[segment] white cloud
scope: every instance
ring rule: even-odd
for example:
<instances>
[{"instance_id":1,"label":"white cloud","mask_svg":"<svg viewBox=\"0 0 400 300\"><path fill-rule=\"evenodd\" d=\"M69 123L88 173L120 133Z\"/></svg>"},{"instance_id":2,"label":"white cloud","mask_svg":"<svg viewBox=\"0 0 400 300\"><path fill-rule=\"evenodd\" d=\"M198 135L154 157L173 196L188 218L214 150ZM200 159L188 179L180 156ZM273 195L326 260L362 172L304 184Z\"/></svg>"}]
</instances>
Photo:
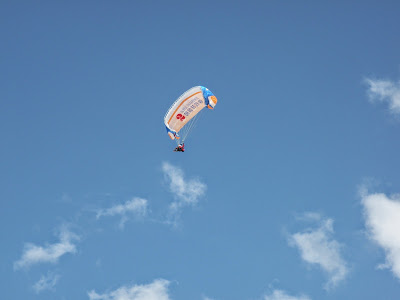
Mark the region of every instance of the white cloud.
<instances>
[{"instance_id":1,"label":"white cloud","mask_svg":"<svg viewBox=\"0 0 400 300\"><path fill-rule=\"evenodd\" d=\"M204 195L206 191L206 185L197 179L185 180L183 171L181 169L166 162L164 162L162 166L166 181L168 182L170 191L174 195L175 201L171 203L170 208L170 212L173 214L178 214L180 209L185 206L196 205L200 197Z\"/></svg>"},{"instance_id":2,"label":"white cloud","mask_svg":"<svg viewBox=\"0 0 400 300\"><path fill-rule=\"evenodd\" d=\"M19 260L14 263L14 269L16 270L40 263L57 263L60 257L68 253L76 253L76 246L72 241L79 239L79 237L65 228L62 228L59 235L60 241L57 243L51 244L44 246L37 246L33 244L29 243L25 244L24 249L22 256Z\"/></svg>"},{"instance_id":3,"label":"white cloud","mask_svg":"<svg viewBox=\"0 0 400 300\"><path fill-rule=\"evenodd\" d=\"M396 82L388 80L376 80L367 78L365 81L369 86L368 89L368 94L371 101L387 102L389 106L390 111L395 114L400 114L400 81L396 83Z\"/></svg>"},{"instance_id":4,"label":"white cloud","mask_svg":"<svg viewBox=\"0 0 400 300\"><path fill-rule=\"evenodd\" d=\"M60 277L59 275L48 273L47 275L43 275L40 280L33 285L33 288L37 294L45 290L53 290Z\"/></svg>"},{"instance_id":5,"label":"white cloud","mask_svg":"<svg viewBox=\"0 0 400 300\"><path fill-rule=\"evenodd\" d=\"M92 290L88 294L90 300L170 300L168 293L168 287L170 283L169 281L162 279L158 279L147 285L140 285L124 286L110 292L102 294L99 294Z\"/></svg>"},{"instance_id":6,"label":"white cloud","mask_svg":"<svg viewBox=\"0 0 400 300\"><path fill-rule=\"evenodd\" d=\"M120 227L123 228L125 223L129 218L129 216L140 217L146 217L148 210L147 199L137 198L136 197L128 201L123 204L116 205L107 209L102 209L98 211L96 216L98 220L101 216L117 216L115 215L121 216Z\"/></svg>"},{"instance_id":7,"label":"white cloud","mask_svg":"<svg viewBox=\"0 0 400 300\"><path fill-rule=\"evenodd\" d=\"M285 291L279 290L275 290L269 295L265 295L264 300L309 300L311 299L307 296L303 295L298 296L294 296L288 295Z\"/></svg>"},{"instance_id":8,"label":"white cloud","mask_svg":"<svg viewBox=\"0 0 400 300\"><path fill-rule=\"evenodd\" d=\"M337 285L340 281L344 280L348 273L348 268L346 263L340 254L342 246L337 241L332 238L333 232L333 219L326 219L321 221L321 225L315 229L309 229L303 232L296 233L290 236L289 240L289 244L298 248L300 252L302 259L308 263L313 265L317 265L322 268L322 270L328 274L329 280L326 285L325 288L329 289Z\"/></svg>"},{"instance_id":9,"label":"white cloud","mask_svg":"<svg viewBox=\"0 0 400 300\"><path fill-rule=\"evenodd\" d=\"M400 195L394 195L389 197L382 193L374 193L370 194L365 190L361 193L362 203L364 207L365 224L370 238L377 244L384 249L386 256L386 263L380 267L389 268L398 279L400 279L400 199Z\"/></svg>"},{"instance_id":10,"label":"white cloud","mask_svg":"<svg viewBox=\"0 0 400 300\"><path fill-rule=\"evenodd\" d=\"M296 216L296 220L303 221L320 221L322 218L321 214L320 214L316 212L306 212Z\"/></svg>"}]
</instances>

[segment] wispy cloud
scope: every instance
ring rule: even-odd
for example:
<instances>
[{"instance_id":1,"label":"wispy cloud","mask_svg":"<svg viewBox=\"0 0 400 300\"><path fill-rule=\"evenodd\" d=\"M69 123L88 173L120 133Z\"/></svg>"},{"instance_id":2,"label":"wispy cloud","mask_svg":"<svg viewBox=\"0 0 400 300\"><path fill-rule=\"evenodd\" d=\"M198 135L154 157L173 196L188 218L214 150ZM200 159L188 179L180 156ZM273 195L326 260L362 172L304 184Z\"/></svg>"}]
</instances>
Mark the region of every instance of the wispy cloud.
<instances>
[{"instance_id":1,"label":"wispy cloud","mask_svg":"<svg viewBox=\"0 0 400 300\"><path fill-rule=\"evenodd\" d=\"M40 280L33 285L33 288L37 294L45 290L53 290L60 277L59 275L51 273L46 274L48 275L43 275Z\"/></svg>"},{"instance_id":2,"label":"wispy cloud","mask_svg":"<svg viewBox=\"0 0 400 300\"><path fill-rule=\"evenodd\" d=\"M148 210L148 204L146 199L138 198L136 197L128 201L123 204L116 205L106 209L102 209L97 211L96 219L105 216L120 216L121 218L119 226L123 228L126 222L131 217L146 217Z\"/></svg>"},{"instance_id":3,"label":"wispy cloud","mask_svg":"<svg viewBox=\"0 0 400 300\"><path fill-rule=\"evenodd\" d=\"M296 296L292 296L288 294L284 291L280 290L274 290L271 294L267 295L264 296L264 300L310 300L310 298L309 297L304 295Z\"/></svg>"},{"instance_id":4,"label":"wispy cloud","mask_svg":"<svg viewBox=\"0 0 400 300\"><path fill-rule=\"evenodd\" d=\"M207 188L205 184L198 179L185 180L184 176L184 172L178 167L174 166L167 162L162 163L162 168L166 180L169 185L170 192L174 195L175 200L171 203L170 208L171 213L176 216L183 207L188 206L192 206L196 204L199 200L199 198L205 194Z\"/></svg>"},{"instance_id":5,"label":"wispy cloud","mask_svg":"<svg viewBox=\"0 0 400 300\"><path fill-rule=\"evenodd\" d=\"M386 263L379 266L382 268L389 268L398 279L400 279L400 199L400 195L388 196L382 193L368 193L367 189L362 189L361 192L362 203L364 208L365 223L370 239L384 249L386 256Z\"/></svg>"},{"instance_id":6,"label":"wispy cloud","mask_svg":"<svg viewBox=\"0 0 400 300\"><path fill-rule=\"evenodd\" d=\"M73 242L79 239L77 235L69 231L67 228L63 227L59 233L59 237L60 241L56 243L43 246L39 246L29 243L25 244L22 256L19 260L14 263L14 271L22 268L27 268L35 264L44 263L57 263L60 257L68 253L76 253L76 246Z\"/></svg>"},{"instance_id":7,"label":"wispy cloud","mask_svg":"<svg viewBox=\"0 0 400 300\"><path fill-rule=\"evenodd\" d=\"M368 95L371 101L375 101L384 102L388 103L389 107L391 113L396 114L400 114L400 82L395 82L390 80L374 79L367 78L365 81L368 86Z\"/></svg>"},{"instance_id":8,"label":"wispy cloud","mask_svg":"<svg viewBox=\"0 0 400 300\"><path fill-rule=\"evenodd\" d=\"M313 265L318 265L322 270L328 274L329 279L324 288L329 289L336 286L340 281L344 280L348 273L348 268L346 263L341 256L341 251L342 245L333 239L333 219L323 219L320 217L321 220L318 227L313 229L308 229L302 232L295 233L289 237L289 244L298 248L302 259L306 262ZM313 214L313 219L317 219L315 214Z\"/></svg>"},{"instance_id":9,"label":"wispy cloud","mask_svg":"<svg viewBox=\"0 0 400 300\"><path fill-rule=\"evenodd\" d=\"M103 294L99 294L92 290L88 294L90 300L153 300L170 300L168 293L168 287L170 283L169 281L162 279L158 279L147 285L140 285L124 286L112 291Z\"/></svg>"}]
</instances>

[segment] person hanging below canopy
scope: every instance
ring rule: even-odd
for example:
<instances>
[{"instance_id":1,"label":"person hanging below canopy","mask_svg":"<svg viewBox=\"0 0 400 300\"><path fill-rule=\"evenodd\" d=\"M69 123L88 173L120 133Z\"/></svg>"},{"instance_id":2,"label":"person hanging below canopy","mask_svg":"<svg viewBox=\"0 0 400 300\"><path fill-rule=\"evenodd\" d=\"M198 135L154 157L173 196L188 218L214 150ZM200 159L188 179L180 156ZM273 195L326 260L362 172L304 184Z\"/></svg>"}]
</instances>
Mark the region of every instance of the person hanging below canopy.
<instances>
[{"instance_id":1,"label":"person hanging below canopy","mask_svg":"<svg viewBox=\"0 0 400 300\"><path fill-rule=\"evenodd\" d=\"M176 152L184 152L185 151L184 146L184 142L183 144L179 144L174 150Z\"/></svg>"}]
</instances>

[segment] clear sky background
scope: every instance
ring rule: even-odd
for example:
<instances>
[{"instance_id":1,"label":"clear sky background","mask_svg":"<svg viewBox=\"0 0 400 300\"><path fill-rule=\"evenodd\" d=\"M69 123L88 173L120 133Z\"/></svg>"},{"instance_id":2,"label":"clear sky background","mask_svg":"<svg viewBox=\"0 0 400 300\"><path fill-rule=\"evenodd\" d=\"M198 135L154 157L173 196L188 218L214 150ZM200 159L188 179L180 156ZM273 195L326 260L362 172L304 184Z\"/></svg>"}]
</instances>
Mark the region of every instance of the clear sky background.
<instances>
[{"instance_id":1,"label":"clear sky background","mask_svg":"<svg viewBox=\"0 0 400 300\"><path fill-rule=\"evenodd\" d=\"M0 1L0 299L179 300L239 300L400 299L400 49L400 3L396 1L200 1ZM206 111L186 143L186 153L173 153L174 144L168 137L163 124L164 114L175 99L186 90L197 85L207 86L217 97L218 103L214 111Z\"/></svg>"}]
</instances>

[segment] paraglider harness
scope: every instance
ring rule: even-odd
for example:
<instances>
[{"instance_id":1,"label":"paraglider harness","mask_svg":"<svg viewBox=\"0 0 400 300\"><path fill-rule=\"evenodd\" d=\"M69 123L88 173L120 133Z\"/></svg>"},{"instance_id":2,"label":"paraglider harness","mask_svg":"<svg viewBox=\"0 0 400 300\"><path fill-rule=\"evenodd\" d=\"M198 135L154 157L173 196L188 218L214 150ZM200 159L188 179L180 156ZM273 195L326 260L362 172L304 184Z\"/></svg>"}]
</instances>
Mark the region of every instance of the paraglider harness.
<instances>
[{"instance_id":1,"label":"paraglider harness","mask_svg":"<svg viewBox=\"0 0 400 300\"><path fill-rule=\"evenodd\" d=\"M185 151L184 147L184 143L179 145L173 150L176 152L184 152Z\"/></svg>"}]
</instances>

